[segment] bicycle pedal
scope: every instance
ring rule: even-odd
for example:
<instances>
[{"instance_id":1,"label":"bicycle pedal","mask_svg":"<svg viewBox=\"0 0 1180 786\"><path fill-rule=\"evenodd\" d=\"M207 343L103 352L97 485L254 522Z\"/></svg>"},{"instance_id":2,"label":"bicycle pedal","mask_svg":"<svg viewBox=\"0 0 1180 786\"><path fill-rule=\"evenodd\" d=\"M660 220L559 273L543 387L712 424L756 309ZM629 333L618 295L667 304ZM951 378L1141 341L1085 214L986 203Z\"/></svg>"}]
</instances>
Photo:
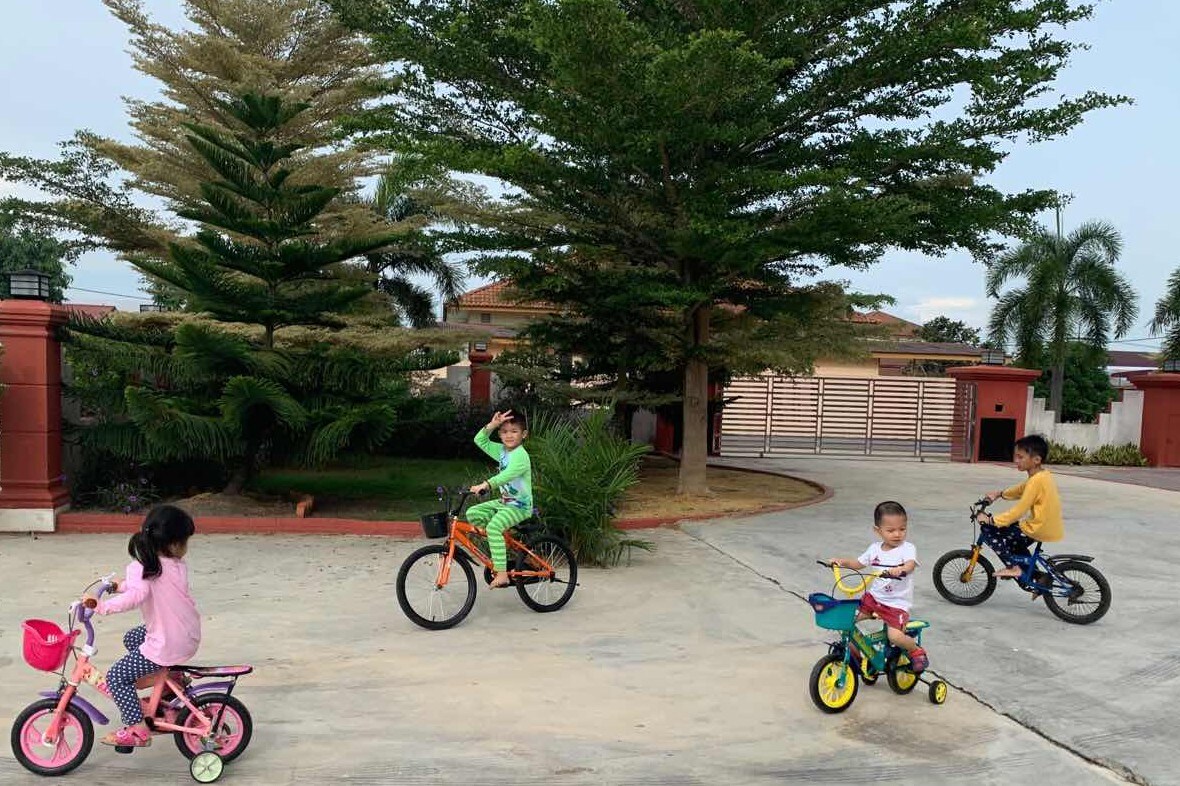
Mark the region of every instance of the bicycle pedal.
<instances>
[{"instance_id":1,"label":"bicycle pedal","mask_svg":"<svg viewBox=\"0 0 1180 786\"><path fill-rule=\"evenodd\" d=\"M134 749L132 746L115 746L115 752L121 754L129 754L133 753Z\"/></svg>"}]
</instances>

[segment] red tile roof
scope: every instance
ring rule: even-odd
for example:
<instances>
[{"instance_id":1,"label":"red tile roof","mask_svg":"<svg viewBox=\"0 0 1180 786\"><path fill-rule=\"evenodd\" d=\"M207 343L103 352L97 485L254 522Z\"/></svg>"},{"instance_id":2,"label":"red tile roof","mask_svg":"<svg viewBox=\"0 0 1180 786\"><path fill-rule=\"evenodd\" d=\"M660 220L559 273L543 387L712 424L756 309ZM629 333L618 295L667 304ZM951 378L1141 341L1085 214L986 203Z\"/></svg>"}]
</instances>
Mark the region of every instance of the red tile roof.
<instances>
[{"instance_id":1,"label":"red tile roof","mask_svg":"<svg viewBox=\"0 0 1180 786\"><path fill-rule=\"evenodd\" d=\"M462 309L498 309L549 312L556 310L554 305L539 301L517 300L508 281L496 281L465 293L454 302L453 306Z\"/></svg>"},{"instance_id":2,"label":"red tile roof","mask_svg":"<svg viewBox=\"0 0 1180 786\"><path fill-rule=\"evenodd\" d=\"M1108 351L1107 367L1150 368L1156 368L1159 364L1159 357L1147 352L1119 351Z\"/></svg>"},{"instance_id":3,"label":"red tile roof","mask_svg":"<svg viewBox=\"0 0 1180 786\"><path fill-rule=\"evenodd\" d=\"M879 310L875 310L865 313L854 312L850 320L856 323L880 325L890 327L895 336L912 336L917 334L922 327L917 324Z\"/></svg>"},{"instance_id":4,"label":"red tile roof","mask_svg":"<svg viewBox=\"0 0 1180 786\"><path fill-rule=\"evenodd\" d=\"M114 306L95 304L66 303L62 306L72 315L87 317L93 319L100 320L117 310Z\"/></svg>"}]
</instances>

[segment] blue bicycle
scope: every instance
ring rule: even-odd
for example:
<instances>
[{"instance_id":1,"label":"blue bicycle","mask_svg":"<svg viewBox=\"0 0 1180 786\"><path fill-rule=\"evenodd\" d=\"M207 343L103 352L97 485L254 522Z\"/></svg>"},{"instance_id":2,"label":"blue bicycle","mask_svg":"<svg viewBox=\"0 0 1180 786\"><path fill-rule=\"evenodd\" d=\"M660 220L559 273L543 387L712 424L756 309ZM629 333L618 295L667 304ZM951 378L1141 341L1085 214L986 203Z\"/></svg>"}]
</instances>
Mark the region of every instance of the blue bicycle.
<instances>
[{"instance_id":1,"label":"blue bicycle","mask_svg":"<svg viewBox=\"0 0 1180 786\"><path fill-rule=\"evenodd\" d=\"M1022 589L1030 593L1033 599L1043 598L1050 611L1064 621L1075 624L1090 624L1102 618L1108 612L1111 602L1111 589L1103 574L1091 564L1093 557L1079 554L1062 554L1053 556L1043 553L1041 542L1036 542L1031 555L1016 559L1023 572L1012 580ZM953 550L941 556L932 570L935 588L943 598L957 605L970 606L981 604L995 592L997 581L992 563L980 553L988 543L986 533L979 529L971 548ZM975 527L979 514L985 513L993 501L985 497L970 507L970 520Z\"/></svg>"}]
</instances>

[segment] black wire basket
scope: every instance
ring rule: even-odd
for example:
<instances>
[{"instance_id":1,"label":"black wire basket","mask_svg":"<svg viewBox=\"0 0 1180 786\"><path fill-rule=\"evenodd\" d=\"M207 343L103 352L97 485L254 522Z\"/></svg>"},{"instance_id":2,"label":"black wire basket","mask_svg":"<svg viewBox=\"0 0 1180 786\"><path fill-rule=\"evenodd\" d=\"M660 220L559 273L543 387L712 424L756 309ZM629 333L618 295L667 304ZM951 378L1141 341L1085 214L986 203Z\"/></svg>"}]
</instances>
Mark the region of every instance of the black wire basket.
<instances>
[{"instance_id":1,"label":"black wire basket","mask_svg":"<svg viewBox=\"0 0 1180 786\"><path fill-rule=\"evenodd\" d=\"M427 538L439 538L446 537L449 533L450 514L444 511L420 516L420 521L424 533Z\"/></svg>"}]
</instances>

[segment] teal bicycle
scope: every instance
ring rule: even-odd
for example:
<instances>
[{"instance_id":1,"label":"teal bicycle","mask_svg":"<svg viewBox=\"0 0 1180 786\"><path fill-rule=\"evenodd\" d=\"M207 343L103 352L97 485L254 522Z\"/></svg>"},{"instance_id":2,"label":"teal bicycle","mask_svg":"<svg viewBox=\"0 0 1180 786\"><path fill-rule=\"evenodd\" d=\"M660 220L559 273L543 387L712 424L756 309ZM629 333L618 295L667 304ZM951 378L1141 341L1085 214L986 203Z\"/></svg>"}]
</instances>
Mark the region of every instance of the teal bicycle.
<instances>
[{"instance_id":1,"label":"teal bicycle","mask_svg":"<svg viewBox=\"0 0 1180 786\"><path fill-rule=\"evenodd\" d=\"M818 708L827 713L839 713L851 706L857 695L859 681L872 686L883 673L894 693L910 694L920 682L929 685L928 698L936 706L945 703L949 690L947 684L940 679L928 680L911 669L908 656L904 650L889 643L885 624L878 632L866 634L856 626L860 596L881 573L865 574L850 569L842 576L840 567L832 563L818 561L832 570L835 581L832 594L812 593L806 600L815 613L816 624L823 629L840 632L840 640L829 643L829 653L818 661L812 671L809 684L811 698ZM926 621L912 620L907 623L905 632L920 644L922 633L930 624ZM844 583L855 573L859 581L855 586ZM837 591L849 595L847 599L833 597Z\"/></svg>"}]
</instances>

